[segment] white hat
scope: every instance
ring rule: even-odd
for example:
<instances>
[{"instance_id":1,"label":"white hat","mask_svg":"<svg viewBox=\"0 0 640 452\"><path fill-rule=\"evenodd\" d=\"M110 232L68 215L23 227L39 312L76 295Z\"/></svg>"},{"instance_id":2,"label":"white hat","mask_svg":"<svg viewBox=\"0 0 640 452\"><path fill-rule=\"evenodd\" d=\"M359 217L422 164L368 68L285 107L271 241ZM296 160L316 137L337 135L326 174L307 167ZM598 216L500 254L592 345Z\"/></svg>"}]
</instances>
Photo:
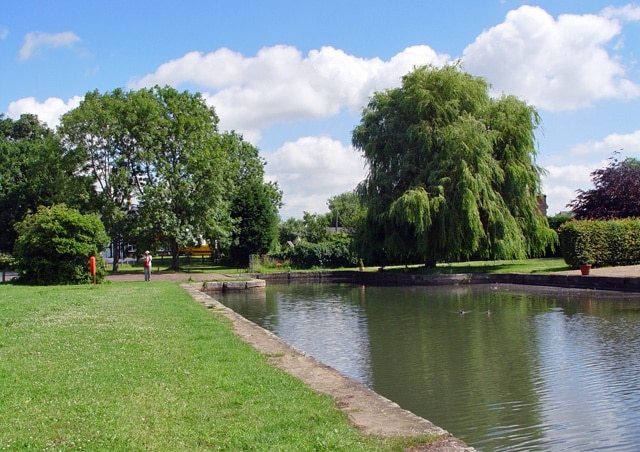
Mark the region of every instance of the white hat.
<instances>
[{"instance_id":1,"label":"white hat","mask_svg":"<svg viewBox=\"0 0 640 452\"><path fill-rule=\"evenodd\" d=\"M145 254L149 254L149 251L145 251Z\"/></svg>"}]
</instances>

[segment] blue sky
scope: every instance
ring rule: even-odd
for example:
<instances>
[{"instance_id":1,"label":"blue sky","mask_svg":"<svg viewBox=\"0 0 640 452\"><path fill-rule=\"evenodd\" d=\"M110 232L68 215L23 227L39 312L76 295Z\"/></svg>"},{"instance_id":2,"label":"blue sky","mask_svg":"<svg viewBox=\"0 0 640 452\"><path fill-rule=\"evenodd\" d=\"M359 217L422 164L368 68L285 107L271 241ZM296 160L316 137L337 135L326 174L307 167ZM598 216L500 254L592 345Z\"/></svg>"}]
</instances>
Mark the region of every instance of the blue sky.
<instances>
[{"instance_id":1,"label":"blue sky","mask_svg":"<svg viewBox=\"0 0 640 452\"><path fill-rule=\"evenodd\" d=\"M352 190L367 174L361 155L350 146L351 132L357 123L371 93L398 86L400 77L417 65L430 64L440 66L460 59L466 72L487 78L495 95L514 94L537 108L543 120L538 133L538 163L549 172L542 180L551 215L563 211L579 190L592 188L590 172L605 165L616 150L623 157L640 157L640 3L575 0L526 2L506 0L430 1L199 1L18 1L0 0L0 112L15 119L25 112L34 113L54 128L60 115L74 107L89 90L110 91L119 87L134 89L157 84L200 92L220 116L222 130L237 130L262 151L269 180L277 180L285 195L281 218L302 217L302 212L325 213L329 197Z\"/></svg>"}]
</instances>

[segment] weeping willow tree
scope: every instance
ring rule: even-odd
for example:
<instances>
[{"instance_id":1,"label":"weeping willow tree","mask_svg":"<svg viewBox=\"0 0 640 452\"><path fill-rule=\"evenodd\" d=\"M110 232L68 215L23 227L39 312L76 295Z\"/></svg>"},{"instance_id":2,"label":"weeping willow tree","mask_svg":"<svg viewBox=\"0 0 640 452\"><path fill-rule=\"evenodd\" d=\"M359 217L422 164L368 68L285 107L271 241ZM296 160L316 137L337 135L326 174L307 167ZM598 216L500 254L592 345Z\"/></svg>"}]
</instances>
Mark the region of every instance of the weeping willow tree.
<instances>
[{"instance_id":1,"label":"weeping willow tree","mask_svg":"<svg viewBox=\"0 0 640 452\"><path fill-rule=\"evenodd\" d=\"M404 76L401 87L374 94L353 133L352 144L362 152L370 172L357 189L369 210L356 241L359 253L371 262L382 264L423 262L431 267L438 261L452 262L471 259L518 259L542 255L547 247L556 245L557 239L539 208L542 169L535 162L536 153L534 132L539 124L539 116L534 108L512 96L493 99L488 94L489 87L485 80L464 73L455 66L441 68L421 67Z\"/></svg>"}]
</instances>

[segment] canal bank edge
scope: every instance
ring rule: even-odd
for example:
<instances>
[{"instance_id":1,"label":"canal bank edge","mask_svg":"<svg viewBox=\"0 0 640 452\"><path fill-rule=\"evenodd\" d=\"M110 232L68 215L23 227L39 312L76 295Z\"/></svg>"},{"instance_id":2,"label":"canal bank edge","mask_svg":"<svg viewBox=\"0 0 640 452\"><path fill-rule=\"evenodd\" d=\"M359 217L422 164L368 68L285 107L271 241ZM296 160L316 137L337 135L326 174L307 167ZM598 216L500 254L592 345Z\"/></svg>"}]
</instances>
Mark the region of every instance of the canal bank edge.
<instances>
[{"instance_id":1,"label":"canal bank edge","mask_svg":"<svg viewBox=\"0 0 640 452\"><path fill-rule=\"evenodd\" d=\"M413 286L479 284L511 284L562 288L635 292L640 292L640 266L604 269L602 274L583 276L568 272L549 274L477 274L430 275L390 272L321 271L313 272L286 272L263 274L243 274L252 281L234 281L231 285L215 282L206 282L201 285L192 283L182 285L194 298L208 308L221 313L232 321L234 330L240 337L269 358L272 364L304 382L312 389L331 396L336 400L336 404L346 412L351 422L365 433L386 436L402 436L441 435L435 442L414 447L410 451L475 451L443 429L412 413L325 365L314 358L280 340L276 336L232 311L199 290L243 290L264 287L266 280L275 283L337 283L388 286Z\"/></svg>"},{"instance_id":2,"label":"canal bank edge","mask_svg":"<svg viewBox=\"0 0 640 452\"><path fill-rule=\"evenodd\" d=\"M437 441L417 446L409 450L418 451L472 451L476 450L456 438L447 431L403 408L356 381L349 378L300 350L286 343L276 336L236 313L202 291L207 284L185 283L180 286L190 294L193 299L212 311L230 320L234 331L237 335L267 357L272 364L308 385L313 390L333 397L337 406L347 414L351 423L366 434L385 436L405 436L416 437L431 435L438 437Z\"/></svg>"},{"instance_id":3,"label":"canal bank edge","mask_svg":"<svg viewBox=\"0 0 640 452\"><path fill-rule=\"evenodd\" d=\"M584 276L564 273L560 274L502 273L489 274L485 273L465 273L445 275L434 275L392 272L324 271L315 272L289 272L254 274L249 274L245 276L274 283L339 283L378 286L414 286L480 284L506 284L555 287L562 288L632 292L640 292L640 271L637 276L594 275Z\"/></svg>"}]
</instances>

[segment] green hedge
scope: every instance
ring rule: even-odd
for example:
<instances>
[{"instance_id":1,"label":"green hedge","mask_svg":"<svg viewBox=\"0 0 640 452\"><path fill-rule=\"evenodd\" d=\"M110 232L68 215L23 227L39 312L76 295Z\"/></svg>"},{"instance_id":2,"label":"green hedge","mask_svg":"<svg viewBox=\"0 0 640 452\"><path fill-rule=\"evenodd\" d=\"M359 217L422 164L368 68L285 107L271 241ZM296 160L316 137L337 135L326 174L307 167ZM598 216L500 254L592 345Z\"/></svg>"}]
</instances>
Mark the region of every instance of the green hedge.
<instances>
[{"instance_id":1,"label":"green hedge","mask_svg":"<svg viewBox=\"0 0 640 452\"><path fill-rule=\"evenodd\" d=\"M596 267L628 265L634 265L640 263L640 219L623 219L619 220L592 220L570 221L563 224L559 230L560 245L565 262L573 268L577 268L582 264L588 263Z\"/></svg>"},{"instance_id":2,"label":"green hedge","mask_svg":"<svg viewBox=\"0 0 640 452\"><path fill-rule=\"evenodd\" d=\"M308 269L316 267L321 268L329 268L352 267L356 266L358 261L357 256L351 250L351 239L347 238L335 238L319 243L298 243L292 248L288 248L279 253L273 255L274 257L289 261L293 268L302 269Z\"/></svg>"}]
</instances>

